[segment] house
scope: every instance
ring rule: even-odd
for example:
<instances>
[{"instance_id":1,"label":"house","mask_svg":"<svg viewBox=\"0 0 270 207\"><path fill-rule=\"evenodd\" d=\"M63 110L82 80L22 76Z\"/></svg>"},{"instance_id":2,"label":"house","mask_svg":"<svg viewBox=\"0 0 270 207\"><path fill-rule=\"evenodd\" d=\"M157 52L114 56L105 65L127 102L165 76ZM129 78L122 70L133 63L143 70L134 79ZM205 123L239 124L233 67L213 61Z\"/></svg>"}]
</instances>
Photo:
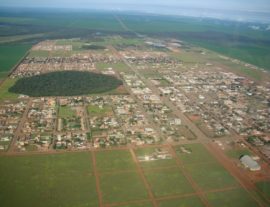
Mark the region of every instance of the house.
<instances>
[{"instance_id":1,"label":"house","mask_svg":"<svg viewBox=\"0 0 270 207\"><path fill-rule=\"evenodd\" d=\"M240 158L240 162L247 168L251 171L257 171L261 170L261 167L258 162L257 162L248 155L242 155Z\"/></svg>"}]
</instances>

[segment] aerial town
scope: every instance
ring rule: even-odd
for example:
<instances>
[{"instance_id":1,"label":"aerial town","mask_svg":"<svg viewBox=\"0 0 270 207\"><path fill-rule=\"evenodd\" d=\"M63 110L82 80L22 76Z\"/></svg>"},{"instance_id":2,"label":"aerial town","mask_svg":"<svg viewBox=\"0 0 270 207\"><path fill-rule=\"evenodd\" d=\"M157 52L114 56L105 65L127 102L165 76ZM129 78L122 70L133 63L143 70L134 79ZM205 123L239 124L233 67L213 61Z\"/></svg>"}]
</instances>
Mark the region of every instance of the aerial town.
<instances>
[{"instance_id":1,"label":"aerial town","mask_svg":"<svg viewBox=\"0 0 270 207\"><path fill-rule=\"evenodd\" d=\"M11 75L11 79L31 76L54 71L69 70L91 71L116 76L124 81L124 92L105 95L97 95L73 97L48 97L32 98L21 94L17 101L5 101L1 106L1 141L0 150L30 151L35 150L40 151L65 149L74 150L127 145L139 145L161 143L176 143L180 141L193 141L204 138L226 143L234 142L253 146L270 160L270 112L269 108L270 92L269 84L259 85L254 81L226 70L210 62L186 63L174 55L184 47L182 42L178 40L172 40L165 42L161 40L146 40L142 47L123 46L119 52L111 46L100 50L78 50L78 43L83 44L82 40L72 39L70 40L44 41L34 46L29 55L25 57ZM207 52L202 50L198 52L201 57L207 56ZM183 49L192 51L196 49Z\"/></svg>"}]
</instances>

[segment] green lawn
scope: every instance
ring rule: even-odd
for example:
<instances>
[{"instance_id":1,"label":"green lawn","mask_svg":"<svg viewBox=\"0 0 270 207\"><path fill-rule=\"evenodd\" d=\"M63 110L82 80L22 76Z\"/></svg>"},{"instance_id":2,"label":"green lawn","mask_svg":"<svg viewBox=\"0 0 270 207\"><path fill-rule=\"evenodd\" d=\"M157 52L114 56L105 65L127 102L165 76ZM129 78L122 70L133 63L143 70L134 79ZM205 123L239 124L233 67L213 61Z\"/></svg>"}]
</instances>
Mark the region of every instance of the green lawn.
<instances>
[{"instance_id":1,"label":"green lawn","mask_svg":"<svg viewBox=\"0 0 270 207\"><path fill-rule=\"evenodd\" d=\"M103 71L109 69L107 68L111 68L116 71L121 72L128 72L130 71L128 66L124 63L109 63L111 64L107 63L97 63L96 66L97 69Z\"/></svg>"},{"instance_id":2,"label":"green lawn","mask_svg":"<svg viewBox=\"0 0 270 207\"><path fill-rule=\"evenodd\" d=\"M234 149L226 151L226 154L230 157L236 159L240 159L238 158L242 155L251 155L251 152L247 149Z\"/></svg>"},{"instance_id":3,"label":"green lawn","mask_svg":"<svg viewBox=\"0 0 270 207\"><path fill-rule=\"evenodd\" d=\"M259 189L260 191L264 193L264 195L266 195L270 201L270 181L264 181L256 183L256 185Z\"/></svg>"},{"instance_id":4,"label":"green lawn","mask_svg":"<svg viewBox=\"0 0 270 207\"><path fill-rule=\"evenodd\" d=\"M6 79L0 87L0 101L8 99L14 99L18 98L19 95L14 93L9 92L8 89L15 84L16 80L17 79L13 79L9 78L7 79Z\"/></svg>"},{"instance_id":5,"label":"green lawn","mask_svg":"<svg viewBox=\"0 0 270 207\"><path fill-rule=\"evenodd\" d=\"M172 195L178 195L190 193L194 192L191 186L187 180L182 173L181 173L179 168L173 168L175 169L170 169L154 171L150 170L151 171L145 171L145 175L151 187L153 192L156 197Z\"/></svg>"},{"instance_id":6,"label":"green lawn","mask_svg":"<svg viewBox=\"0 0 270 207\"><path fill-rule=\"evenodd\" d=\"M122 173L102 174L100 177L101 189L104 203L110 203L123 202L136 200L145 199L147 198L147 192L142 181L139 176L136 172L128 172L126 173Z\"/></svg>"},{"instance_id":7,"label":"green lawn","mask_svg":"<svg viewBox=\"0 0 270 207\"><path fill-rule=\"evenodd\" d=\"M176 152L180 159L184 164L192 164L212 162L216 162L216 161L211 154L207 151L203 145L199 144L186 144L188 145L184 145L175 147ZM180 147L183 147L191 153L186 153L181 151Z\"/></svg>"},{"instance_id":8,"label":"green lawn","mask_svg":"<svg viewBox=\"0 0 270 207\"><path fill-rule=\"evenodd\" d=\"M234 178L219 164L217 163L209 163L207 164L195 164L185 165L185 169L186 168L188 172L199 186L201 188L204 190L208 190L225 188L227 187L238 186L238 184Z\"/></svg>"},{"instance_id":9,"label":"green lawn","mask_svg":"<svg viewBox=\"0 0 270 207\"><path fill-rule=\"evenodd\" d=\"M67 106L60 106L59 109L59 117L63 118L67 118L75 116L75 112L71 107Z\"/></svg>"},{"instance_id":10,"label":"green lawn","mask_svg":"<svg viewBox=\"0 0 270 207\"><path fill-rule=\"evenodd\" d=\"M221 192L209 193L208 192L207 197L211 205L215 207L215 206L220 207L259 207L259 206L256 201L252 199L248 193L242 189L238 189L234 190Z\"/></svg>"},{"instance_id":11,"label":"green lawn","mask_svg":"<svg viewBox=\"0 0 270 207\"><path fill-rule=\"evenodd\" d=\"M153 206L150 202L146 202L147 203L134 204L122 205L119 207L153 207Z\"/></svg>"},{"instance_id":12,"label":"green lawn","mask_svg":"<svg viewBox=\"0 0 270 207\"><path fill-rule=\"evenodd\" d=\"M29 57L49 57L49 52L48 51L44 51L40 50L36 51L31 50L28 56Z\"/></svg>"},{"instance_id":13,"label":"green lawn","mask_svg":"<svg viewBox=\"0 0 270 207\"><path fill-rule=\"evenodd\" d=\"M112 107L110 106L105 106L101 108L99 106L95 105L89 105L88 107L87 105L87 110L89 115L92 116L106 116L111 114L112 112Z\"/></svg>"},{"instance_id":14,"label":"green lawn","mask_svg":"<svg viewBox=\"0 0 270 207\"><path fill-rule=\"evenodd\" d=\"M151 168L151 169L154 168L174 166L176 166L176 164L175 159L165 159L163 160L159 160L144 162L139 162L142 167L146 169ZM153 154L154 151L155 153L155 148L139 148L141 149L137 149L135 152L137 156L148 156Z\"/></svg>"},{"instance_id":15,"label":"green lawn","mask_svg":"<svg viewBox=\"0 0 270 207\"><path fill-rule=\"evenodd\" d=\"M179 199L175 199L171 200L161 201L158 206L161 207L204 207L204 206L200 199L197 197L191 196L193 197L188 197Z\"/></svg>"},{"instance_id":16,"label":"green lawn","mask_svg":"<svg viewBox=\"0 0 270 207\"><path fill-rule=\"evenodd\" d=\"M96 152L96 163L97 167L100 172L112 171L123 170L135 170L136 166L129 151L121 150L113 150L109 151L104 151Z\"/></svg>"},{"instance_id":17,"label":"green lawn","mask_svg":"<svg viewBox=\"0 0 270 207\"><path fill-rule=\"evenodd\" d=\"M95 179L92 173L91 161L91 157L89 153L66 153L68 154L31 156L5 157L0 157L0 200L1 206L16 207L20 206L23 207L35 206L44 207L69 207L73 206L92 207L98 206L98 203L95 183Z\"/></svg>"}]
</instances>

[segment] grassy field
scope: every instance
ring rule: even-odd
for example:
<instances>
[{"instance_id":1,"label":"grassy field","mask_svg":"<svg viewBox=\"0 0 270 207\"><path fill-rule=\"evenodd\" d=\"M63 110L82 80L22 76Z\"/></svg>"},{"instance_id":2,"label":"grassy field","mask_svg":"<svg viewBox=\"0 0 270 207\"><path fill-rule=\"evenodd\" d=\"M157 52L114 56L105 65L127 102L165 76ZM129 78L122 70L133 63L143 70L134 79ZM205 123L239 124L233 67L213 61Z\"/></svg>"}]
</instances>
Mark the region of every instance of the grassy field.
<instances>
[{"instance_id":1,"label":"grassy field","mask_svg":"<svg viewBox=\"0 0 270 207\"><path fill-rule=\"evenodd\" d=\"M234 178L219 164L217 163L211 163L207 164L186 164L185 166L188 172L200 187L204 190L220 189L228 187L237 186L238 186L238 184Z\"/></svg>"},{"instance_id":2,"label":"grassy field","mask_svg":"<svg viewBox=\"0 0 270 207\"><path fill-rule=\"evenodd\" d=\"M126 170L135 170L135 164L132 159L131 155L129 151L123 151L111 150L113 151L97 152L96 155L96 163L98 171L103 172L109 171Z\"/></svg>"},{"instance_id":3,"label":"grassy field","mask_svg":"<svg viewBox=\"0 0 270 207\"><path fill-rule=\"evenodd\" d=\"M176 168L160 170L156 171L145 171L145 175L151 187L153 192L156 197L172 195L177 195L186 194L194 192L191 186L187 180L177 167Z\"/></svg>"},{"instance_id":4,"label":"grassy field","mask_svg":"<svg viewBox=\"0 0 270 207\"><path fill-rule=\"evenodd\" d=\"M6 79L0 87L0 101L2 101L8 99L14 99L18 98L19 95L14 93L9 92L8 89L15 84L16 80L17 79L13 79L7 78L9 79Z\"/></svg>"},{"instance_id":5,"label":"grassy field","mask_svg":"<svg viewBox=\"0 0 270 207\"><path fill-rule=\"evenodd\" d=\"M103 71L109 69L107 68L111 68L116 71L121 72L128 72L130 71L128 67L125 63L115 63L111 64L103 63L97 63L96 66L97 69Z\"/></svg>"},{"instance_id":6,"label":"grassy field","mask_svg":"<svg viewBox=\"0 0 270 207\"><path fill-rule=\"evenodd\" d=\"M161 201L158 206L161 207L177 207L204 207L204 206L200 199L197 197L191 196L193 197L189 197L178 199L174 199L165 201Z\"/></svg>"},{"instance_id":7,"label":"grassy field","mask_svg":"<svg viewBox=\"0 0 270 207\"><path fill-rule=\"evenodd\" d=\"M226 151L226 154L230 157L235 159L239 159L241 155L252 155L252 153L247 149L233 149Z\"/></svg>"},{"instance_id":8,"label":"grassy field","mask_svg":"<svg viewBox=\"0 0 270 207\"><path fill-rule=\"evenodd\" d=\"M249 196L247 192L242 189L238 189L234 190L222 192L209 193L208 192L207 197L209 201L212 206L225 207L259 207L259 205Z\"/></svg>"},{"instance_id":9,"label":"grassy field","mask_svg":"<svg viewBox=\"0 0 270 207\"><path fill-rule=\"evenodd\" d=\"M87 110L89 115L92 116L108 116L112 114L113 112L111 106L105 106L102 108L98 107L100 106L93 105L89 105L88 107L87 105Z\"/></svg>"},{"instance_id":10,"label":"grassy field","mask_svg":"<svg viewBox=\"0 0 270 207\"><path fill-rule=\"evenodd\" d=\"M143 199L147 198L147 193L143 183L139 176L136 172L128 172L124 173L119 173L101 174L100 179L101 189L103 197L104 202L107 203L112 203L130 201Z\"/></svg>"},{"instance_id":11,"label":"grassy field","mask_svg":"<svg viewBox=\"0 0 270 207\"><path fill-rule=\"evenodd\" d=\"M175 147L175 149L180 159L183 163L184 164L197 164L211 162L216 162L216 161L208 151L200 144L190 144L188 145L182 145L186 150L190 151L190 154L188 153L181 152L180 146Z\"/></svg>"},{"instance_id":12,"label":"grassy field","mask_svg":"<svg viewBox=\"0 0 270 207\"><path fill-rule=\"evenodd\" d=\"M0 45L0 72L3 73L8 73L18 62L26 53L31 47L31 45L27 44L21 44L13 45L9 44L11 45Z\"/></svg>"},{"instance_id":13,"label":"grassy field","mask_svg":"<svg viewBox=\"0 0 270 207\"><path fill-rule=\"evenodd\" d=\"M64 118L68 118L72 117L76 115L75 112L71 107L67 106L60 106L59 109L59 117Z\"/></svg>"},{"instance_id":14,"label":"grassy field","mask_svg":"<svg viewBox=\"0 0 270 207\"><path fill-rule=\"evenodd\" d=\"M270 181L264 181L256 183L257 188L258 187L261 192L263 192L266 197L270 200Z\"/></svg>"},{"instance_id":15,"label":"grassy field","mask_svg":"<svg viewBox=\"0 0 270 207\"><path fill-rule=\"evenodd\" d=\"M36 206L45 207L66 207L75 206L94 207L98 206L97 195L95 189L95 180L92 174L91 161L91 157L89 153L67 153L69 154L54 155L50 155L10 157L0 157L0 196L1 206L18 207Z\"/></svg>"},{"instance_id":16,"label":"grassy field","mask_svg":"<svg viewBox=\"0 0 270 207\"><path fill-rule=\"evenodd\" d=\"M120 207L153 207L153 205L151 203L147 202L143 203L137 204L121 205Z\"/></svg>"}]
</instances>

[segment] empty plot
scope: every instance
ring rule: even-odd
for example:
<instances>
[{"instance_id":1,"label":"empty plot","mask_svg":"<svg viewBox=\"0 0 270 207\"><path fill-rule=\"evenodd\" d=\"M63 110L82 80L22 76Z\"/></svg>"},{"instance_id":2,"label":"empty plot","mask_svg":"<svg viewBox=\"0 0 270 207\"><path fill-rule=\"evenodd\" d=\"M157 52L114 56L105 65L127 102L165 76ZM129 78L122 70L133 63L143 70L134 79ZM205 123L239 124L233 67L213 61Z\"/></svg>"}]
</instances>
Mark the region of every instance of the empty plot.
<instances>
[{"instance_id":1,"label":"empty plot","mask_svg":"<svg viewBox=\"0 0 270 207\"><path fill-rule=\"evenodd\" d=\"M256 183L257 188L258 187L261 192L263 192L266 197L267 195L267 197L270 201L270 181L264 181Z\"/></svg>"},{"instance_id":2,"label":"empty plot","mask_svg":"<svg viewBox=\"0 0 270 207\"><path fill-rule=\"evenodd\" d=\"M173 168L175 169L170 169L154 171L145 171L145 175L151 187L153 192L156 197L162 196L175 195L179 194L180 195L194 192L192 188L182 173L181 173L179 168Z\"/></svg>"},{"instance_id":3,"label":"empty plot","mask_svg":"<svg viewBox=\"0 0 270 207\"><path fill-rule=\"evenodd\" d=\"M256 203L256 201L251 198L247 192L242 189L236 189L238 190L234 190L222 192L209 193L208 192L207 197L209 201L212 206L225 207L256 207L260 206Z\"/></svg>"},{"instance_id":4,"label":"empty plot","mask_svg":"<svg viewBox=\"0 0 270 207\"><path fill-rule=\"evenodd\" d=\"M153 206L150 202L146 202L146 203L130 204L118 206L121 207L153 207Z\"/></svg>"},{"instance_id":5,"label":"empty plot","mask_svg":"<svg viewBox=\"0 0 270 207\"><path fill-rule=\"evenodd\" d=\"M175 159L169 158L165 158L167 159L158 159L150 161L141 161L139 162L142 167L146 169L147 168L152 168L168 167L172 166L170 167L176 166L176 164ZM139 161L141 157L142 158L147 157L151 156L155 156L156 148L140 148L135 151L136 155L138 158Z\"/></svg>"},{"instance_id":6,"label":"empty plot","mask_svg":"<svg viewBox=\"0 0 270 207\"><path fill-rule=\"evenodd\" d=\"M104 151L96 152L96 164L99 172L113 171L130 170L135 170L135 164L129 151L121 150L113 150L111 151Z\"/></svg>"},{"instance_id":7,"label":"empty plot","mask_svg":"<svg viewBox=\"0 0 270 207\"><path fill-rule=\"evenodd\" d=\"M210 163L206 164L195 164L185 165L186 168L189 173L199 186L204 190L220 189L229 187L238 186L238 184L234 178L220 165L217 163Z\"/></svg>"},{"instance_id":8,"label":"empty plot","mask_svg":"<svg viewBox=\"0 0 270 207\"><path fill-rule=\"evenodd\" d=\"M91 159L89 153L66 153L68 154L54 155L48 155L13 157L0 157L0 200L1 206L7 206L12 207L25 206L56 207L63 206L63 207L74 206L97 207L98 203L95 182L95 178L92 174L91 163Z\"/></svg>"},{"instance_id":9,"label":"empty plot","mask_svg":"<svg viewBox=\"0 0 270 207\"><path fill-rule=\"evenodd\" d=\"M188 145L183 145L175 147L176 152L179 157L184 164L199 163L216 162L216 161L212 156L205 148L203 145L199 144L186 144Z\"/></svg>"},{"instance_id":10,"label":"empty plot","mask_svg":"<svg viewBox=\"0 0 270 207\"><path fill-rule=\"evenodd\" d=\"M142 181L139 176L136 172L129 172L125 173L121 173L103 174L100 176L100 180L102 196L104 203L113 203L131 201L135 200L146 199L147 197L147 192Z\"/></svg>"},{"instance_id":11,"label":"empty plot","mask_svg":"<svg viewBox=\"0 0 270 207\"><path fill-rule=\"evenodd\" d=\"M203 203L201 201L198 197L192 196L193 197L188 197L179 199L175 199L163 201L160 202L158 206L161 207L177 207L204 207Z\"/></svg>"}]
</instances>

